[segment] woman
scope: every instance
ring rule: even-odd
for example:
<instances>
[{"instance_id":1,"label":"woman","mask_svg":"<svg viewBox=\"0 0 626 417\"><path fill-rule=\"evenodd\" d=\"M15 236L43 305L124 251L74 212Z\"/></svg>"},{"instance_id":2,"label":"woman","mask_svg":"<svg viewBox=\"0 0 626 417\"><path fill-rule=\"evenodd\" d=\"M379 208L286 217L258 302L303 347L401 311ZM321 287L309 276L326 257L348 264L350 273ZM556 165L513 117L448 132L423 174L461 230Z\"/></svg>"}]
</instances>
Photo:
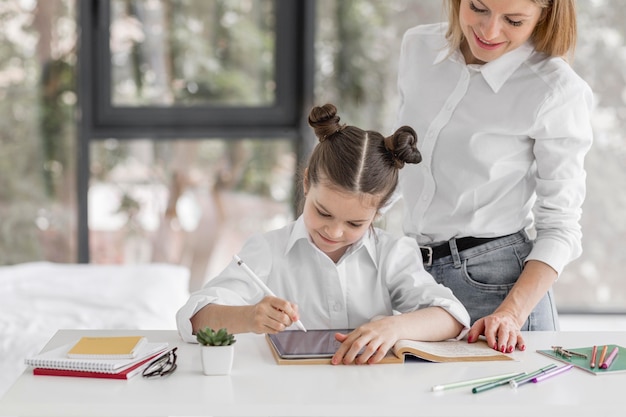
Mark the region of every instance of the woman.
<instances>
[{"instance_id":1,"label":"woman","mask_svg":"<svg viewBox=\"0 0 626 417\"><path fill-rule=\"evenodd\" d=\"M449 23L414 27L405 34L402 45L398 83L401 100L398 124L414 126L420 140L421 165L408 167L401 172L400 188L405 202L404 232L419 242L424 263L437 281L450 288L470 312L472 325L467 341L474 342L483 334L494 349L505 352L526 348L520 330L558 330L558 320L551 288L565 266L581 254L581 229L579 223L585 192L584 158L592 143L590 120L592 93L587 84L576 75L563 57L574 49L576 34L575 0L447 0Z\"/></svg>"}]
</instances>

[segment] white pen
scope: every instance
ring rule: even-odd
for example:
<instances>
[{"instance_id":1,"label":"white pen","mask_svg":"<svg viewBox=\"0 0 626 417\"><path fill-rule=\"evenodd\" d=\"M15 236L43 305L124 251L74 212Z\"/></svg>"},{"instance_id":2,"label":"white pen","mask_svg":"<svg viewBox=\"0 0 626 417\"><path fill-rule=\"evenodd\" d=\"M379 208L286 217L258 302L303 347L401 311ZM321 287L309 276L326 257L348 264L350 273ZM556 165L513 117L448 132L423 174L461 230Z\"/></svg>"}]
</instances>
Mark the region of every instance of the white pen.
<instances>
[{"instance_id":1,"label":"white pen","mask_svg":"<svg viewBox=\"0 0 626 417\"><path fill-rule=\"evenodd\" d=\"M257 276L255 272L250 269L238 255L234 255L234 259L238 266L242 267L244 270L266 294L272 296L277 297L272 290ZM304 332L308 331L306 329L300 320L296 320L295 325Z\"/></svg>"}]
</instances>

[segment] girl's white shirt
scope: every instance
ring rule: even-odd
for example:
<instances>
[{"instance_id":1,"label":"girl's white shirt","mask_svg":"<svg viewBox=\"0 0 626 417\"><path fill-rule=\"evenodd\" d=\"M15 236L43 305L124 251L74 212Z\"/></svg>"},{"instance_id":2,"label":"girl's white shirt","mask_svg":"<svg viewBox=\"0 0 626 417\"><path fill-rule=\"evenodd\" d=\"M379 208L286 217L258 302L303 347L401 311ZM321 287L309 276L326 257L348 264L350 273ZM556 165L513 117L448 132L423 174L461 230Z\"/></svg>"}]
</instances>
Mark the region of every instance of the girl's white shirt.
<instances>
[{"instance_id":1,"label":"girl's white shirt","mask_svg":"<svg viewBox=\"0 0 626 417\"><path fill-rule=\"evenodd\" d=\"M468 312L448 288L436 283L431 275L424 270L420 254L415 240L405 237L398 237L378 229L366 233L363 238L351 246L336 264L313 244L301 217L283 228L253 236L247 241L238 255L267 285L279 297L297 304L301 321L307 329L353 329L380 316L409 312L431 306L438 306L444 309L464 325L464 329L458 336L459 340L468 332L470 320ZM180 335L186 342L195 342L191 327L190 318L199 310L210 303L225 305L249 305L258 303L265 295L262 291L235 262L231 262L218 276L208 281L204 288L193 293L187 303L177 312L177 324Z\"/></svg>"},{"instance_id":2,"label":"girl's white shirt","mask_svg":"<svg viewBox=\"0 0 626 417\"><path fill-rule=\"evenodd\" d=\"M535 246L528 258L545 262L560 274L565 265L580 255L582 234L579 222L586 189L584 159L592 143L590 116L593 100L591 89L562 58L551 58L537 51L528 43L484 65L466 65L460 51L450 51L444 36L448 24L433 24L412 28L405 33L402 43L398 82L400 101L398 125L410 125L416 130L423 161L417 165L408 165L400 171L400 187L405 209L403 230L421 245L467 236L482 237L504 236L525 229L536 234Z\"/></svg>"}]
</instances>

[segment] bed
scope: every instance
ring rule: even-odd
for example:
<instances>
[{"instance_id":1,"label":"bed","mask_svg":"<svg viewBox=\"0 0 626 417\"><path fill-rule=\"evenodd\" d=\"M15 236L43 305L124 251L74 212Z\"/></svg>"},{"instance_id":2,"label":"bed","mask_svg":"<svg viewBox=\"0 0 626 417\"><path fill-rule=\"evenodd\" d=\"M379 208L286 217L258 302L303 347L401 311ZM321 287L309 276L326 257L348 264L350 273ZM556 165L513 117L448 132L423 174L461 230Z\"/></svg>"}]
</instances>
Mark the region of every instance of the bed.
<instances>
[{"instance_id":1,"label":"bed","mask_svg":"<svg viewBox=\"0 0 626 417\"><path fill-rule=\"evenodd\" d=\"M40 351L58 329L176 329L175 313L187 300L189 293L189 270L182 266L166 264L121 265L66 264L37 262L0 267L0 398L25 368L24 358Z\"/></svg>"}]
</instances>

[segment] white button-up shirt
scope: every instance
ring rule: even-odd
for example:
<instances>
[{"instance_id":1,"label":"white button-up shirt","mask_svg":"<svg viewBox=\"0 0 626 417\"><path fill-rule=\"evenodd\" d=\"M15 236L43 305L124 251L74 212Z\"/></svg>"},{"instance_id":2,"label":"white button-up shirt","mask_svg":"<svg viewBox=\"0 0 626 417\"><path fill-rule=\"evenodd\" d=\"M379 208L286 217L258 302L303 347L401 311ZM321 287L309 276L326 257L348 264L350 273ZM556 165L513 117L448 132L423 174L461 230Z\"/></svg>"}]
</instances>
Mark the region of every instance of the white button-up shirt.
<instances>
[{"instance_id":1,"label":"white button-up shirt","mask_svg":"<svg viewBox=\"0 0 626 417\"><path fill-rule=\"evenodd\" d=\"M407 31L402 43L398 83L401 100L398 125L410 125L416 130L423 161L417 165L408 165L400 171L400 182L406 210L403 226L405 233L423 244L446 241L454 237L497 237L534 227L537 234L535 245L528 259L542 260L560 273L566 264L581 254L581 229L579 223L585 192L584 158L592 143L590 120L592 91L564 60L535 52L531 44L526 44L485 65L466 65L461 51L450 51L444 37L447 24L417 26Z\"/></svg>"},{"instance_id":2,"label":"white button-up shirt","mask_svg":"<svg viewBox=\"0 0 626 417\"><path fill-rule=\"evenodd\" d=\"M447 311L466 327L459 337L463 336L469 328L469 316L463 305L456 299L448 288L436 283L431 275L424 270L416 242L408 237L396 237L381 230L368 231L362 239L351 246L336 264L312 243L301 216L298 220L283 228L254 236L247 241L239 254L240 258L258 275L277 296L297 304L301 320L307 329L348 329L355 328L378 316L409 312L429 306L439 306ZM200 309L210 303L225 305L248 305L257 303L266 295L233 260L219 275L208 282L203 289L193 293L187 303L177 312L177 322L180 335L186 342L195 342L189 319Z\"/></svg>"}]
</instances>

